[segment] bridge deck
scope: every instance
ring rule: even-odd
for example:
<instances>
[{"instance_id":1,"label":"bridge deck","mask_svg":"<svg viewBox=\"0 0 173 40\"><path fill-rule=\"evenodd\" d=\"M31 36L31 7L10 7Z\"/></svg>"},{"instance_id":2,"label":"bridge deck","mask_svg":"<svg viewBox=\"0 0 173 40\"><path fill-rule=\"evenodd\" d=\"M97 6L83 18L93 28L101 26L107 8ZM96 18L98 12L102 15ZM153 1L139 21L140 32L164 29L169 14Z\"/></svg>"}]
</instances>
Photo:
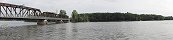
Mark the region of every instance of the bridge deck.
<instances>
[{"instance_id":1,"label":"bridge deck","mask_svg":"<svg viewBox=\"0 0 173 40\"><path fill-rule=\"evenodd\" d=\"M49 20L68 20L70 19L61 18L57 18L45 17L35 17L31 16L33 17L0 17L0 19L29 19L40 20L44 19Z\"/></svg>"}]
</instances>

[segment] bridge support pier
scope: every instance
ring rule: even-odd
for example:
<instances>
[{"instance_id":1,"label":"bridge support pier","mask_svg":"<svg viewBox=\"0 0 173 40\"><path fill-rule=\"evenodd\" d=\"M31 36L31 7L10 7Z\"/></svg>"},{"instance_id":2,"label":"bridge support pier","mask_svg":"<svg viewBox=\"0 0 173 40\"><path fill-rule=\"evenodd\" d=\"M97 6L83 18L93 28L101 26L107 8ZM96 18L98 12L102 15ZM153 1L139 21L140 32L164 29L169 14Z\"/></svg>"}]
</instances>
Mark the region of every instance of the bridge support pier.
<instances>
[{"instance_id":1,"label":"bridge support pier","mask_svg":"<svg viewBox=\"0 0 173 40\"><path fill-rule=\"evenodd\" d=\"M48 24L48 21L46 20L38 20L37 23L37 25L44 25Z\"/></svg>"}]
</instances>

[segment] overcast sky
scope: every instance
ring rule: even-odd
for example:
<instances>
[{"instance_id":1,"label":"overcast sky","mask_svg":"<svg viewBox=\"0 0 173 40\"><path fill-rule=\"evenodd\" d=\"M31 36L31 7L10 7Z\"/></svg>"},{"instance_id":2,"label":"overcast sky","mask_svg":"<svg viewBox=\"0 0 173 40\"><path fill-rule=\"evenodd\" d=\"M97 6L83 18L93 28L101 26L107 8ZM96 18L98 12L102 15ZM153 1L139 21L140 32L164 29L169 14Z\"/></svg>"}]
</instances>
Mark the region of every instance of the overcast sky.
<instances>
[{"instance_id":1,"label":"overcast sky","mask_svg":"<svg viewBox=\"0 0 173 40\"><path fill-rule=\"evenodd\" d=\"M173 0L0 0L0 2L2 2L16 4L22 5L23 3L26 7L27 6L40 9L43 11L57 12L56 11L56 9L59 13L59 10L64 9L62 10L66 10L68 15L71 15L72 10L76 10L80 13L84 13L88 12L86 13L93 12L129 12L139 14L157 14L167 16L173 16Z\"/></svg>"}]
</instances>

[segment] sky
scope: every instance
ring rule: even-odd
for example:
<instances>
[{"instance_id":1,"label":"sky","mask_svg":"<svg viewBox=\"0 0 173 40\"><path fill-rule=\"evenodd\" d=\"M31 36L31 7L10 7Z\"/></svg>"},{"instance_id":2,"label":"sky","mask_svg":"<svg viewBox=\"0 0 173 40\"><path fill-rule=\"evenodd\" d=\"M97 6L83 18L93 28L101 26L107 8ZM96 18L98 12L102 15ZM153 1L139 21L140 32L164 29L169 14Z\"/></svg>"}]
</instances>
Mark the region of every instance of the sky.
<instances>
[{"instance_id":1,"label":"sky","mask_svg":"<svg viewBox=\"0 0 173 40\"><path fill-rule=\"evenodd\" d=\"M85 13L100 12L128 12L138 14L155 14L167 16L173 16L173 0L0 0L0 2L9 3L13 4L22 5L24 4L26 6L35 8L39 9L44 12L44 11L48 12L46 11L51 12L59 12L61 10L66 10L67 14L67 15L71 16L71 14L73 10L77 10L79 14L80 13Z\"/></svg>"}]
</instances>

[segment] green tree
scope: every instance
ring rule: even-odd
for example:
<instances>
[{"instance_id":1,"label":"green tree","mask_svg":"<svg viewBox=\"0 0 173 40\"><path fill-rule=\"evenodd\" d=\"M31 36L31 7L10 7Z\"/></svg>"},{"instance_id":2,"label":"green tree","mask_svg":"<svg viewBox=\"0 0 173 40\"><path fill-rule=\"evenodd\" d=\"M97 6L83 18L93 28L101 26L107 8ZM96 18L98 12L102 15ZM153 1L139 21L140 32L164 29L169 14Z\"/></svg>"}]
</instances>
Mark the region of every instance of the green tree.
<instances>
[{"instance_id":1,"label":"green tree","mask_svg":"<svg viewBox=\"0 0 173 40\"><path fill-rule=\"evenodd\" d=\"M65 10L60 10L59 17L62 18L67 18L69 17L65 14L67 14Z\"/></svg>"},{"instance_id":2,"label":"green tree","mask_svg":"<svg viewBox=\"0 0 173 40\"><path fill-rule=\"evenodd\" d=\"M167 19L168 20L173 19L173 17L165 17L161 15L149 14L135 14L127 12L128 13L121 13L118 12L114 13L90 13L78 14L79 16L78 15L79 19L79 22L83 22L87 21L94 22L101 22L105 21L103 22L110 21L142 21L155 20L162 20Z\"/></svg>"},{"instance_id":3,"label":"green tree","mask_svg":"<svg viewBox=\"0 0 173 40\"><path fill-rule=\"evenodd\" d=\"M88 14L78 14L78 22L88 22L89 20L88 16L86 15Z\"/></svg>"},{"instance_id":4,"label":"green tree","mask_svg":"<svg viewBox=\"0 0 173 40\"><path fill-rule=\"evenodd\" d=\"M171 16L168 16L164 17L164 20L173 20L173 17Z\"/></svg>"},{"instance_id":5,"label":"green tree","mask_svg":"<svg viewBox=\"0 0 173 40\"><path fill-rule=\"evenodd\" d=\"M78 12L75 10L73 10L72 15L72 20L71 18L72 22L78 22Z\"/></svg>"},{"instance_id":6,"label":"green tree","mask_svg":"<svg viewBox=\"0 0 173 40\"><path fill-rule=\"evenodd\" d=\"M67 14L65 10L60 10L60 13L58 14L65 15Z\"/></svg>"}]
</instances>

